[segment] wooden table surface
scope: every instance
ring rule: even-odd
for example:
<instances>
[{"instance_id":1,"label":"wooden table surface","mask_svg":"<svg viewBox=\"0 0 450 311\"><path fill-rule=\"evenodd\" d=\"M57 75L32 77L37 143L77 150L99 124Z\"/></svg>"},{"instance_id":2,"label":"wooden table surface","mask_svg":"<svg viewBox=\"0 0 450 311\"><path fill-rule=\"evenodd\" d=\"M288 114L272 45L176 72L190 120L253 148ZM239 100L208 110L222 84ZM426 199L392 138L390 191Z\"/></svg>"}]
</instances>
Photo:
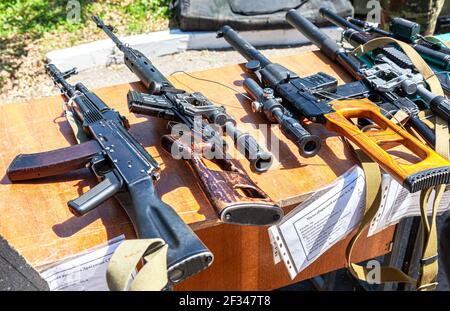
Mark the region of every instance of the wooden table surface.
<instances>
[{"instance_id":1,"label":"wooden table surface","mask_svg":"<svg viewBox=\"0 0 450 311\"><path fill-rule=\"evenodd\" d=\"M96 184L96 180L86 168L64 176L48 178L37 181L12 184L5 175L6 168L16 154L41 152L71 145L76 143L68 124L62 115L62 97L56 96L27 102L0 106L0 170L3 174L0 186L0 233L35 267L53 262L104 242L123 233L128 238L134 238L134 233L126 215L114 200L110 200L81 218L74 217L67 208L67 201L76 197ZM181 285L180 289L273 289L292 282L282 264L273 266L266 228L253 228L219 224L217 217L185 163L173 159L161 149L159 142L160 136L168 132L165 120L132 114L127 111L126 94L129 89L140 89L140 83L132 83L94 90L109 106L115 108L129 119L132 133L161 165L161 177L156 186L162 200L172 206L186 222L190 224L215 254L215 263L207 270ZM356 163L351 152L341 138L323 129L320 125L312 124L307 127L311 132L320 136L324 142L321 152L315 157L307 159L300 157L294 145L282 135L277 127L271 127L271 133L280 139L280 152L272 170L262 174L252 173L245 158L240 160L245 170L257 185L286 210L302 201L317 189L330 183ZM198 80L181 73L169 78L177 87L192 91L200 91L212 101L224 105L230 114L236 118L239 128L252 134L264 144L265 140L258 125L266 125L268 121L262 116L251 112L250 102L237 92L216 84ZM275 59L280 63L302 76L322 71L335 75L342 82L351 80L338 66L331 64L317 52ZM346 239L331 249L298 277L295 281L343 267ZM359 260L370 258L386 253L392 239L393 227L359 244L354 256ZM242 92L243 73L239 65L192 73L196 77L218 81ZM71 81L78 82L76 75Z\"/></svg>"}]
</instances>

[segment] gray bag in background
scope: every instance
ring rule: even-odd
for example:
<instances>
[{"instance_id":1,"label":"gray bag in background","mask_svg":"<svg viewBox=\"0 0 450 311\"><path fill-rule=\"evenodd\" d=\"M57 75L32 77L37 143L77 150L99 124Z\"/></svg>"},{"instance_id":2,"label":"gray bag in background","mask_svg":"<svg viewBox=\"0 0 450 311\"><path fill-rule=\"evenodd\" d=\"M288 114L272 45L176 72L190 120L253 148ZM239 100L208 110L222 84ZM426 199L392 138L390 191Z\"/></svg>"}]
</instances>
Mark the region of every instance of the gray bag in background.
<instances>
[{"instance_id":1,"label":"gray bag in background","mask_svg":"<svg viewBox=\"0 0 450 311\"><path fill-rule=\"evenodd\" d=\"M349 0L330 0L326 1L318 0L310 0L302 6L303 0L204 0L178 0L173 2L172 7L181 30L188 31L215 31L226 24L238 30L276 29L277 28L291 28L285 20L285 14L290 9L299 9L300 12L313 22L320 25L326 23L325 19L319 16L319 8L324 6L334 10L343 17L347 17L353 15L353 8Z\"/></svg>"}]
</instances>

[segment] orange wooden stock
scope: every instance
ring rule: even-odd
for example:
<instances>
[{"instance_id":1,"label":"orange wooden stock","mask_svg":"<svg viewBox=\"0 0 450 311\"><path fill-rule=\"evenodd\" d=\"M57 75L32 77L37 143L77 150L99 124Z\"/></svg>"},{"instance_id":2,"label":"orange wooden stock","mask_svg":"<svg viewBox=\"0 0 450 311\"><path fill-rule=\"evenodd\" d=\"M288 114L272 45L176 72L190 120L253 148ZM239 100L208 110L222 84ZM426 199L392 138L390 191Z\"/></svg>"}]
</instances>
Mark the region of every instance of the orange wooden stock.
<instances>
[{"instance_id":1,"label":"orange wooden stock","mask_svg":"<svg viewBox=\"0 0 450 311\"><path fill-rule=\"evenodd\" d=\"M357 100L345 100L333 101L331 104L336 111L325 115L327 121L325 125L328 129L338 133L351 141L364 151L368 156L379 164L384 170L390 174L400 183L412 192L424 189L439 184L448 183L450 175L450 162L445 159L400 127L396 125L381 114L379 108L369 100L365 99ZM420 160L415 163L406 163L406 161L401 162L386 151L395 145L402 145L411 151ZM379 130L362 132L350 119L354 118L366 118L372 120L379 128Z\"/></svg>"}]
</instances>

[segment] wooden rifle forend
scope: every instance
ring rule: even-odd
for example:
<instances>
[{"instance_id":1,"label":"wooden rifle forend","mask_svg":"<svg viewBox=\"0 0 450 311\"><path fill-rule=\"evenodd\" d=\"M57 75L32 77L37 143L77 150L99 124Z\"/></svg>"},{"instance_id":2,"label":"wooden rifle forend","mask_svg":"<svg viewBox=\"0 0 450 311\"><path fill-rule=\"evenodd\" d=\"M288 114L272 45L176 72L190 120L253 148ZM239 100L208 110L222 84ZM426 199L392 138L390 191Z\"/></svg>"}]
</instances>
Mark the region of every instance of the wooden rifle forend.
<instances>
[{"instance_id":1,"label":"wooden rifle forend","mask_svg":"<svg viewBox=\"0 0 450 311\"><path fill-rule=\"evenodd\" d=\"M324 115L326 120L325 125L327 129L336 132L345 137L355 144L365 152L368 156L379 164L381 168L391 175L410 192L414 192L428 188L436 185L449 183L450 177L450 162L442 157L430 148L426 146L416 138L400 127L382 115L379 108L368 99L361 99L359 100L344 100L334 101L330 103L333 107L335 111ZM414 163L408 162L408 159L404 159L403 162L398 159L400 152L397 152L395 157L387 152L388 149L399 145L406 147L416 157L421 160ZM350 120L354 118L363 118L371 120L379 129L364 132L360 129Z\"/></svg>"},{"instance_id":2,"label":"wooden rifle forend","mask_svg":"<svg viewBox=\"0 0 450 311\"><path fill-rule=\"evenodd\" d=\"M271 225L277 223L283 216L283 210L277 205L254 183L250 179L239 167L237 161L226 159L216 159L212 160L223 170L214 170L207 167L203 161L201 155L193 150L178 139L171 135L164 135L161 140L163 149L170 154L174 150L188 156L186 160L192 170L198 178L199 184L221 220L226 223L230 223L242 225Z\"/></svg>"}]
</instances>

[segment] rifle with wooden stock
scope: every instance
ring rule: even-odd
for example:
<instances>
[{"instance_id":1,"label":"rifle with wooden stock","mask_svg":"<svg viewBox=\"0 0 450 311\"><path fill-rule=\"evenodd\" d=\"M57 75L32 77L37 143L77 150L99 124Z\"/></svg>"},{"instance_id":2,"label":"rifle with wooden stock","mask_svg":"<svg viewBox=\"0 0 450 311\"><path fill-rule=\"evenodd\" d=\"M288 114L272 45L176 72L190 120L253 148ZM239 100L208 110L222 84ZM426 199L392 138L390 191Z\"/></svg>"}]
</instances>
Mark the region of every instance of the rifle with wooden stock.
<instances>
[{"instance_id":1,"label":"rifle with wooden stock","mask_svg":"<svg viewBox=\"0 0 450 311\"><path fill-rule=\"evenodd\" d=\"M170 206L161 201L156 192L154 183L159 177L159 165L154 159L128 131L129 125L127 119L116 111L110 108L97 96L79 82L74 86L68 83L65 79L76 73L75 69L61 73L55 65L51 64L46 67L47 72L67 99L65 107L90 139L79 144L56 150L32 154L19 154L11 163L7 171L8 178L14 182L60 175L88 166L91 172L99 179L100 183L79 197L68 202L69 209L75 216L82 216L110 198L115 197L127 213L134 227L137 237L141 239L162 238L168 245L167 261L169 285L178 283L208 267L213 262L213 255L197 236Z\"/></svg>"},{"instance_id":2,"label":"rifle with wooden stock","mask_svg":"<svg viewBox=\"0 0 450 311\"><path fill-rule=\"evenodd\" d=\"M247 79L244 84L249 93L261 103L271 96L261 96L261 92L253 92L252 85L259 85L263 88L269 89L267 93L274 94L279 98L278 102L285 108L293 112L297 118L304 117L311 121L324 125L327 129L338 133L355 144L403 186L411 192L418 191L436 185L449 183L450 179L450 163L410 134L387 119L376 105L365 97L371 92L363 83L355 82L339 86L335 78L322 72L306 77L300 77L294 72L280 65L271 62L230 27L225 25L218 33L218 37L223 37L236 50L247 59L246 69L257 81ZM405 163L389 154L387 150L397 145L401 145L413 153L420 160L415 163ZM367 119L378 129L363 132L352 119ZM343 100L340 98L361 98ZM333 54L335 45L331 46ZM312 134L304 133L305 137Z\"/></svg>"},{"instance_id":3,"label":"rifle with wooden stock","mask_svg":"<svg viewBox=\"0 0 450 311\"><path fill-rule=\"evenodd\" d=\"M295 11L289 11L286 16L288 22L310 39L326 56L339 63L352 75L359 80L365 81L375 93L381 96L389 102L400 109L404 108L413 113L409 115L414 119L410 121L424 139L434 146L434 140L415 116L419 110L428 108L436 115L448 122L450 118L450 101L446 98L430 91L423 75L417 69L408 56L395 46L389 45L377 48L362 57L357 57L345 51L318 29L311 32L312 27L306 22L304 17ZM343 28L342 38L355 48L365 44L371 40L371 36L327 8L320 8L320 13L331 22ZM433 71L442 86L447 89L448 80L446 73ZM415 50L421 53L421 48L417 45L412 45ZM450 59L447 54L446 59Z\"/></svg>"},{"instance_id":4,"label":"rifle with wooden stock","mask_svg":"<svg viewBox=\"0 0 450 311\"><path fill-rule=\"evenodd\" d=\"M187 126L190 136L186 140L172 135L163 135L162 140L162 147L168 152L186 160L218 216L223 222L244 225L270 225L278 222L283 217L283 210L270 199L248 176L237 161L226 155L227 145L221 136L221 129L232 138L237 149L242 152L249 161L252 169L258 172L263 172L270 168L272 161L272 155L259 146L252 136L239 130L234 119L227 113L224 107L216 106L199 92L191 93L175 88L168 80L151 62L145 55L121 42L113 32L113 28L94 15L93 20L112 40L124 55L124 63L142 82L148 94L130 90L127 96L130 112L148 115L168 120L170 126L174 128L181 124ZM209 159L218 164L221 170L213 170L207 167L202 160L205 149L214 151L214 156ZM197 149L203 150L197 153Z\"/></svg>"}]
</instances>

